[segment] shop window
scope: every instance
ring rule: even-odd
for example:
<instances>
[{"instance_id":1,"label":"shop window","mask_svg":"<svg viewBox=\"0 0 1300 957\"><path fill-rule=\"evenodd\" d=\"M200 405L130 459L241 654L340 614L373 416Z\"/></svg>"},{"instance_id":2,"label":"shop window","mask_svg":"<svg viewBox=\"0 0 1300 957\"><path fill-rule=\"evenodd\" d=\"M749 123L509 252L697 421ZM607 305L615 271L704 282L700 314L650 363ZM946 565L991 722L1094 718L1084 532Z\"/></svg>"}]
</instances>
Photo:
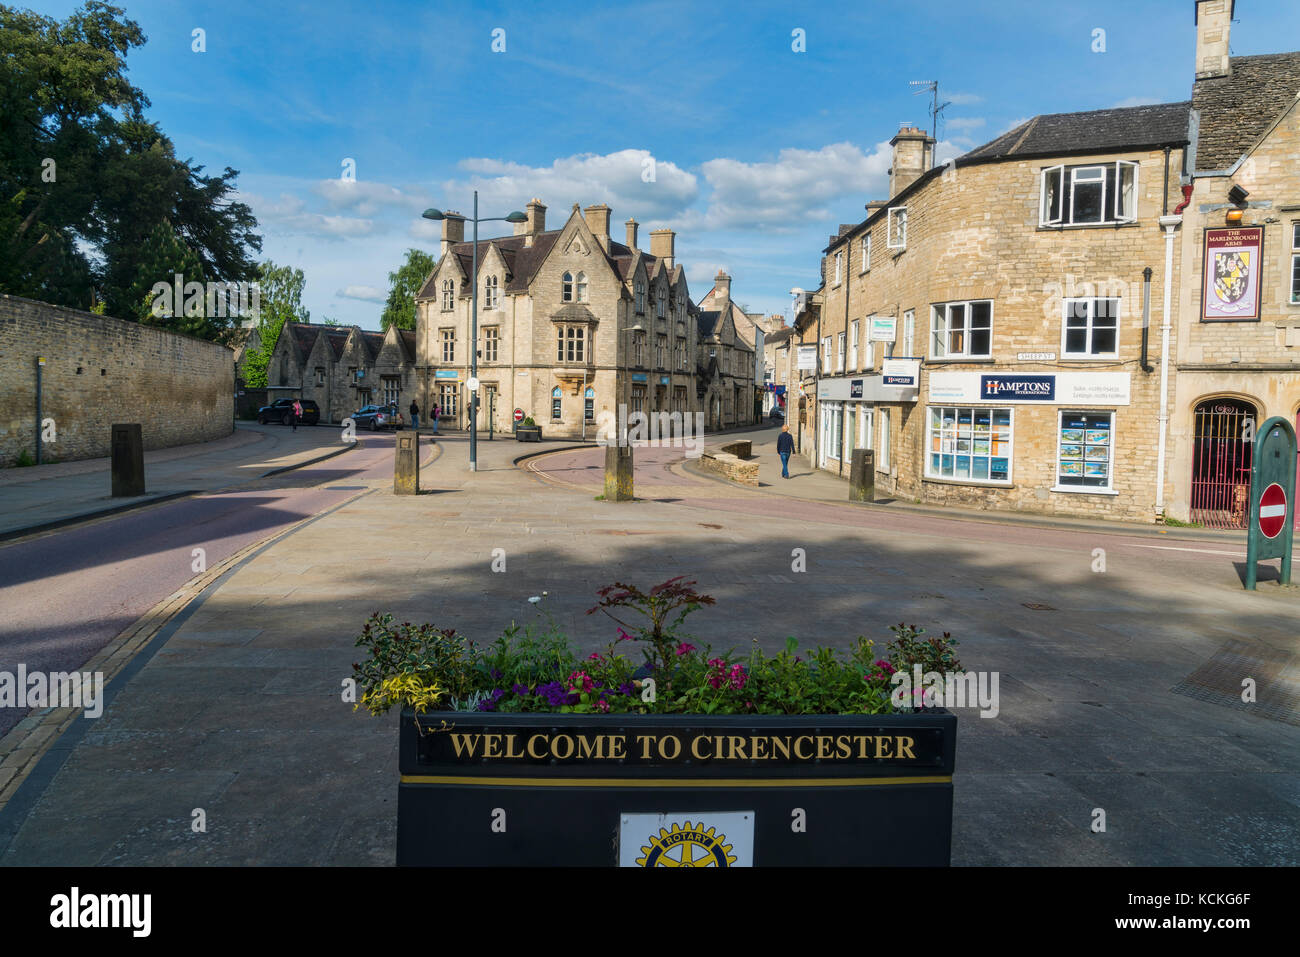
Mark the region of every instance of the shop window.
<instances>
[{"instance_id":1,"label":"shop window","mask_svg":"<svg viewBox=\"0 0 1300 957\"><path fill-rule=\"evenodd\" d=\"M1012 430L1012 410L1008 408L978 407L972 408L950 407L929 407L928 412L926 477L985 483L1009 484L1011 476Z\"/></svg>"},{"instance_id":2,"label":"shop window","mask_svg":"<svg viewBox=\"0 0 1300 957\"><path fill-rule=\"evenodd\" d=\"M561 388L557 386L552 390L551 397L551 416L553 420L558 420L562 418L562 392Z\"/></svg>"},{"instance_id":3,"label":"shop window","mask_svg":"<svg viewBox=\"0 0 1300 957\"><path fill-rule=\"evenodd\" d=\"M594 419L594 399L595 397L594 388L588 387L584 393L584 418L589 421Z\"/></svg>"},{"instance_id":4,"label":"shop window","mask_svg":"<svg viewBox=\"0 0 1300 957\"><path fill-rule=\"evenodd\" d=\"M1113 428L1114 414L1110 412L1077 412L1061 411L1059 415L1057 458L1057 486L1067 490L1110 489L1113 463Z\"/></svg>"}]
</instances>

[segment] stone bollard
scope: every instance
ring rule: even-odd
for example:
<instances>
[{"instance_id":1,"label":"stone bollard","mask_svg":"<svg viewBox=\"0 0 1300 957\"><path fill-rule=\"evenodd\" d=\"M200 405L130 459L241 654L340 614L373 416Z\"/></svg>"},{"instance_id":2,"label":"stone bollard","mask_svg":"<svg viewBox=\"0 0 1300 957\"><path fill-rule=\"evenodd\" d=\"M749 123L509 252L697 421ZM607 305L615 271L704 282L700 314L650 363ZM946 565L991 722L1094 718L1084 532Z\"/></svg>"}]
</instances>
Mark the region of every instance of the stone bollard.
<instances>
[{"instance_id":1,"label":"stone bollard","mask_svg":"<svg viewBox=\"0 0 1300 957\"><path fill-rule=\"evenodd\" d=\"M111 497L134 497L146 494L143 454L142 429L141 424L112 424L111 429Z\"/></svg>"},{"instance_id":2,"label":"stone bollard","mask_svg":"<svg viewBox=\"0 0 1300 957\"><path fill-rule=\"evenodd\" d=\"M862 502L869 503L874 502L875 496L874 477L875 473L874 464L874 451L867 449L853 449L851 456L851 465L849 481L849 500L853 502Z\"/></svg>"},{"instance_id":3,"label":"stone bollard","mask_svg":"<svg viewBox=\"0 0 1300 957\"><path fill-rule=\"evenodd\" d=\"M419 446L417 433L411 431L397 434L395 449L394 482L394 493L400 495L415 495L419 493Z\"/></svg>"},{"instance_id":4,"label":"stone bollard","mask_svg":"<svg viewBox=\"0 0 1300 957\"><path fill-rule=\"evenodd\" d=\"M631 444L625 445L610 444L605 446L605 473L604 492L606 501L631 501L634 496L633 469L633 450Z\"/></svg>"}]
</instances>

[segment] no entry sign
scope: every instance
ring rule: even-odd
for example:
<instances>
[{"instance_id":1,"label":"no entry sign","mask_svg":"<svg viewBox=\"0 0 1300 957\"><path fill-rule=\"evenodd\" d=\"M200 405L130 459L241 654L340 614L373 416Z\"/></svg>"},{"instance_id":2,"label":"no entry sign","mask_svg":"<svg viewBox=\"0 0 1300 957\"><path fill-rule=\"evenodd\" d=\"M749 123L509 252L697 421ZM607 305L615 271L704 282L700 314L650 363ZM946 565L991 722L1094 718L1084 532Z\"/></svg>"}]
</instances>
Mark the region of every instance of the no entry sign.
<instances>
[{"instance_id":1,"label":"no entry sign","mask_svg":"<svg viewBox=\"0 0 1300 957\"><path fill-rule=\"evenodd\" d=\"M1274 539L1285 528L1288 513L1286 492L1278 483L1267 485L1260 498L1258 523L1261 532L1267 539Z\"/></svg>"},{"instance_id":2,"label":"no entry sign","mask_svg":"<svg viewBox=\"0 0 1300 957\"><path fill-rule=\"evenodd\" d=\"M520 408L515 408L513 411L513 418L515 422L521 422L524 417L524 411Z\"/></svg>"}]
</instances>

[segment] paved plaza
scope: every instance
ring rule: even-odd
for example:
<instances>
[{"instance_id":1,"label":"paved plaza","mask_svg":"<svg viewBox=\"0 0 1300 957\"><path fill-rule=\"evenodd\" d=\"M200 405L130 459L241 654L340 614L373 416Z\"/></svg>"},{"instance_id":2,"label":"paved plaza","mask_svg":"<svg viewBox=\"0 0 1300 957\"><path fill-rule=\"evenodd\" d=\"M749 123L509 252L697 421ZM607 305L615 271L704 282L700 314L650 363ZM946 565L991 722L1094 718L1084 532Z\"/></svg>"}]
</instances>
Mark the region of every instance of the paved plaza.
<instances>
[{"instance_id":1,"label":"paved plaza","mask_svg":"<svg viewBox=\"0 0 1300 957\"><path fill-rule=\"evenodd\" d=\"M688 620L697 637L717 648L778 647L790 635L806 645L844 645L861 633L884 644L899 621L954 634L965 669L1000 673L1000 714L959 713L953 864L1300 864L1300 722L1293 698L1299 652L1297 592L1266 583L1253 595L1240 587L1245 543L1230 537L1084 523L1025 521L896 505L850 506L839 480L797 467L792 482L771 483L773 430L754 433L765 488L745 489L695 473L674 449L637 449L637 502L600 502L603 450L587 447L514 462L533 447L502 440L479 443L479 472L469 473L464 436L443 436L417 496L394 496L390 470L348 479L353 496L249 555L211 586L142 654L101 719L75 721L26 795L23 818L0 810L0 864L393 864L396 832L397 717L373 718L341 701L340 689L359 653L353 643L366 617L375 611L452 628L488 643L509 623L552 614L583 650L603 648L616 636L608 618L586 615L597 589L618 579L648 585L684 573L718 600ZM1267 670L1258 710L1187 680L1225 657ZM492 572L493 550L504 549L506 570ZM1103 834L1090 830L1099 807L1107 818ZM207 830L190 826L201 809Z\"/></svg>"}]
</instances>

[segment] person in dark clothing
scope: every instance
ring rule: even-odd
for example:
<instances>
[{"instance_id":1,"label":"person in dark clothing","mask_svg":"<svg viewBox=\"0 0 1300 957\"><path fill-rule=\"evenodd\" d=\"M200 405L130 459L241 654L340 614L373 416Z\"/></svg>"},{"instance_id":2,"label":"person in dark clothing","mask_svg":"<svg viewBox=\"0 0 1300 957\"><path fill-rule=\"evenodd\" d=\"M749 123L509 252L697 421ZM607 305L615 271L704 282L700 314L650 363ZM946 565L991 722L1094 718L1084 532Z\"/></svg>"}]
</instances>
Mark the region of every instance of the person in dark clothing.
<instances>
[{"instance_id":1,"label":"person in dark clothing","mask_svg":"<svg viewBox=\"0 0 1300 957\"><path fill-rule=\"evenodd\" d=\"M794 450L794 438L789 434L789 425L783 425L777 444L777 450L782 462L782 478L789 479L788 464L790 456Z\"/></svg>"},{"instance_id":2,"label":"person in dark clothing","mask_svg":"<svg viewBox=\"0 0 1300 957\"><path fill-rule=\"evenodd\" d=\"M419 407L415 399L413 398L409 408L409 411L411 416L412 428L418 430Z\"/></svg>"}]
</instances>

